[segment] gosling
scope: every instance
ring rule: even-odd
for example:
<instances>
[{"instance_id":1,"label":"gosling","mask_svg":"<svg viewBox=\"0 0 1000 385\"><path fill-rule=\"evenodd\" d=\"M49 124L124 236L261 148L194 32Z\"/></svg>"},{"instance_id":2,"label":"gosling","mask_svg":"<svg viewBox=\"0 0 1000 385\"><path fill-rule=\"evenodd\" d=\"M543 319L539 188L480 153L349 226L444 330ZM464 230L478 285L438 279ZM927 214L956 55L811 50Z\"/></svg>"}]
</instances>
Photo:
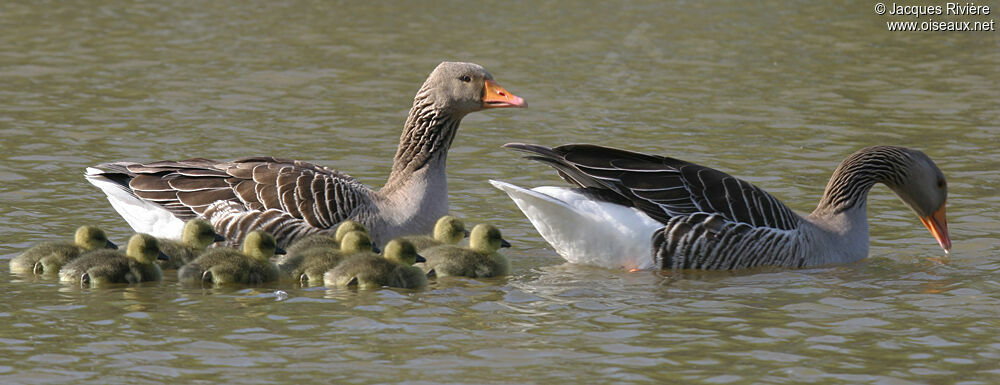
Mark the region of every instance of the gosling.
<instances>
[{"instance_id":1,"label":"gosling","mask_svg":"<svg viewBox=\"0 0 1000 385\"><path fill-rule=\"evenodd\" d=\"M75 233L73 242L61 241L40 243L30 248L23 253L10 260L10 267L12 272L26 274L56 274L67 263L90 251L98 250L102 248L117 249L116 245L108 240L106 233L102 230L93 226L80 226Z\"/></svg>"},{"instance_id":2,"label":"gosling","mask_svg":"<svg viewBox=\"0 0 1000 385\"><path fill-rule=\"evenodd\" d=\"M456 217L449 215L440 217L435 225L433 232L433 236L423 235L414 235L402 237L411 242L416 248L418 252L431 247L442 245L454 245L460 242L464 238L469 236L469 232L465 229L464 223Z\"/></svg>"},{"instance_id":3,"label":"gosling","mask_svg":"<svg viewBox=\"0 0 1000 385\"><path fill-rule=\"evenodd\" d=\"M99 250L88 253L68 263L59 271L60 281L73 283L78 282L84 286L97 286L116 283L134 283L156 281L162 280L162 272L155 260L170 258L159 250L159 241L153 236L139 233L134 235L130 238L124 253L117 250Z\"/></svg>"},{"instance_id":4,"label":"gosling","mask_svg":"<svg viewBox=\"0 0 1000 385\"><path fill-rule=\"evenodd\" d=\"M510 261L497 251L503 247L510 247L509 243L502 238L500 231L496 227L486 224L479 224L474 227L470 235L470 244L469 248L452 245L443 245L430 248L421 252L427 260L423 268L430 274L431 270L435 276L460 276L474 278L483 278L503 276L508 275L510 271Z\"/></svg>"},{"instance_id":5,"label":"gosling","mask_svg":"<svg viewBox=\"0 0 1000 385\"><path fill-rule=\"evenodd\" d=\"M193 219L186 222L182 230L181 241L169 239L159 239L160 245L160 249L166 254L170 256L170 259L165 261L157 261L162 269L177 269L186 264L192 261L205 251L207 247L216 242L225 241L224 237L218 234L210 223L203 219Z\"/></svg>"},{"instance_id":6,"label":"gosling","mask_svg":"<svg viewBox=\"0 0 1000 385\"><path fill-rule=\"evenodd\" d=\"M342 287L356 286L361 289L391 287L413 289L425 287L427 283L426 274L419 268L412 264L425 261L417 252L412 243L402 239L394 239L385 246L383 258L368 254L357 255L343 261L334 268L326 272L323 277L327 285Z\"/></svg>"},{"instance_id":7,"label":"gosling","mask_svg":"<svg viewBox=\"0 0 1000 385\"><path fill-rule=\"evenodd\" d=\"M352 231L358 231L368 233L367 228L360 223L352 220L345 220L339 224L335 233L332 237L326 233L318 233L307 236L293 242L287 249L287 255L294 255L298 254L302 251L311 248L320 246L333 249L339 249L343 237L348 233Z\"/></svg>"},{"instance_id":8,"label":"gosling","mask_svg":"<svg viewBox=\"0 0 1000 385\"><path fill-rule=\"evenodd\" d=\"M336 266L346 258L363 253L374 255L372 241L366 232L356 231L350 231L341 237L340 249L334 249L327 246L317 246L302 250L295 255L287 254L278 260L277 265L283 276L299 280L301 284L323 285L323 274Z\"/></svg>"},{"instance_id":9,"label":"gosling","mask_svg":"<svg viewBox=\"0 0 1000 385\"><path fill-rule=\"evenodd\" d=\"M278 248L272 235L262 231L253 231L246 236L242 245L242 252L231 248L215 248L207 251L191 262L181 267L178 271L178 281L187 283L198 282L213 283L217 285L232 284L259 284L279 280L279 272L276 266L269 259L276 254L283 254L284 250Z\"/></svg>"}]
</instances>

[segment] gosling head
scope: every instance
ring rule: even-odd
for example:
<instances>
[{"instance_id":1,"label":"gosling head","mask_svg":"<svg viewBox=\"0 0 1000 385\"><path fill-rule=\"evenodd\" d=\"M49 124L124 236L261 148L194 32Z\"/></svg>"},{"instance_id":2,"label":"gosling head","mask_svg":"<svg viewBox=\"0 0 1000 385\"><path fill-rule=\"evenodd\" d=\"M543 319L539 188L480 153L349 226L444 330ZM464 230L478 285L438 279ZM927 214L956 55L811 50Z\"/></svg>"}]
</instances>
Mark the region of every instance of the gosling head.
<instances>
[{"instance_id":1,"label":"gosling head","mask_svg":"<svg viewBox=\"0 0 1000 385\"><path fill-rule=\"evenodd\" d=\"M465 228L464 223L456 217L449 215L447 215L440 218L435 224L433 236L435 240L448 244L456 244L464 238L468 236L469 232Z\"/></svg>"},{"instance_id":2,"label":"gosling head","mask_svg":"<svg viewBox=\"0 0 1000 385\"><path fill-rule=\"evenodd\" d=\"M384 258L394 262L406 265L412 265L418 262L427 262L424 258L418 254L416 248L411 242L401 239L394 239L385 245L383 254Z\"/></svg>"},{"instance_id":3,"label":"gosling head","mask_svg":"<svg viewBox=\"0 0 1000 385\"><path fill-rule=\"evenodd\" d=\"M182 240L184 244L193 246L199 249L204 249L213 243L226 240L216 232L210 222L199 218L187 221L184 226L182 232Z\"/></svg>"},{"instance_id":4,"label":"gosling head","mask_svg":"<svg viewBox=\"0 0 1000 385\"><path fill-rule=\"evenodd\" d=\"M132 236L129 240L126 251L126 256L144 264L154 263L158 259L168 261L169 257L162 253L159 248L159 241L154 237L147 234L139 233Z\"/></svg>"},{"instance_id":5,"label":"gosling head","mask_svg":"<svg viewBox=\"0 0 1000 385\"><path fill-rule=\"evenodd\" d=\"M104 248L117 249L117 245L108 240L108 238L105 232L99 228L92 226L80 226L75 233L74 240L75 244L89 251Z\"/></svg>"},{"instance_id":6,"label":"gosling head","mask_svg":"<svg viewBox=\"0 0 1000 385\"><path fill-rule=\"evenodd\" d=\"M474 63L451 62L442 62L434 69L418 92L417 99L430 99L435 108L449 111L460 116L487 108L525 107L527 103L523 99L509 92L494 81L492 76L482 67Z\"/></svg>"},{"instance_id":7,"label":"gosling head","mask_svg":"<svg viewBox=\"0 0 1000 385\"><path fill-rule=\"evenodd\" d=\"M898 178L888 178L884 183L898 195L904 203L912 209L946 252L950 251L951 245L946 218L947 182L942 172L930 158L921 151L902 147L889 147L900 151L891 153L897 157L892 163L898 171Z\"/></svg>"},{"instance_id":8,"label":"gosling head","mask_svg":"<svg viewBox=\"0 0 1000 385\"><path fill-rule=\"evenodd\" d=\"M283 254L284 250L278 248L274 237L270 234L263 231L257 230L251 232L244 238L242 247L243 253L258 261L268 261L276 254Z\"/></svg>"},{"instance_id":9,"label":"gosling head","mask_svg":"<svg viewBox=\"0 0 1000 385\"><path fill-rule=\"evenodd\" d=\"M367 232L357 231L351 231L344 234L340 243L340 248L342 252L350 254L365 252L371 252L373 249L373 243Z\"/></svg>"},{"instance_id":10,"label":"gosling head","mask_svg":"<svg viewBox=\"0 0 1000 385\"><path fill-rule=\"evenodd\" d=\"M507 241L503 239L499 229L492 225L486 224L478 224L473 229L470 235L470 248L482 252L495 252L502 247L510 247L510 245Z\"/></svg>"},{"instance_id":11,"label":"gosling head","mask_svg":"<svg viewBox=\"0 0 1000 385\"><path fill-rule=\"evenodd\" d=\"M343 237L348 233L353 231L357 231L362 232L367 234L368 232L366 227L360 223L352 220L345 220L338 225L335 235L335 240L339 243L343 242Z\"/></svg>"}]
</instances>

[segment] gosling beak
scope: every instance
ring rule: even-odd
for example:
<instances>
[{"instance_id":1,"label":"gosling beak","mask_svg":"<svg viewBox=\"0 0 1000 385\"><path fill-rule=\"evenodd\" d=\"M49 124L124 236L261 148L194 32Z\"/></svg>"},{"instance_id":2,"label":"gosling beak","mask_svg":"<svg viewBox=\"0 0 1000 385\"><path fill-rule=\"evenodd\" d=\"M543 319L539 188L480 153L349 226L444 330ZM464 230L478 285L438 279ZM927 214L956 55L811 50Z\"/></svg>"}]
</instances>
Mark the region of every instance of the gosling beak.
<instances>
[{"instance_id":1,"label":"gosling beak","mask_svg":"<svg viewBox=\"0 0 1000 385\"><path fill-rule=\"evenodd\" d=\"M922 222L932 234L946 253L950 252L951 246L951 242L948 233L945 204L941 204L943 205L936 211L930 215L925 217L920 217Z\"/></svg>"},{"instance_id":2,"label":"gosling beak","mask_svg":"<svg viewBox=\"0 0 1000 385\"><path fill-rule=\"evenodd\" d=\"M274 253L276 255L282 255L286 254L286 250L282 249L284 248L278 247L276 245Z\"/></svg>"},{"instance_id":3,"label":"gosling beak","mask_svg":"<svg viewBox=\"0 0 1000 385\"><path fill-rule=\"evenodd\" d=\"M105 248L116 250L118 249L118 246L114 243L109 240L106 242Z\"/></svg>"},{"instance_id":4,"label":"gosling beak","mask_svg":"<svg viewBox=\"0 0 1000 385\"><path fill-rule=\"evenodd\" d=\"M424 258L424 257L419 254L416 255L415 263L423 263L428 261Z\"/></svg>"},{"instance_id":5,"label":"gosling beak","mask_svg":"<svg viewBox=\"0 0 1000 385\"><path fill-rule=\"evenodd\" d=\"M372 247L372 251L376 254L381 254L381 249L376 246L373 245Z\"/></svg>"},{"instance_id":6,"label":"gosling beak","mask_svg":"<svg viewBox=\"0 0 1000 385\"><path fill-rule=\"evenodd\" d=\"M503 239L501 239L501 248L510 248L511 246L511 245L507 240Z\"/></svg>"},{"instance_id":7,"label":"gosling beak","mask_svg":"<svg viewBox=\"0 0 1000 385\"><path fill-rule=\"evenodd\" d=\"M468 230L463 230L463 238L468 238L470 235L470 231Z\"/></svg>"},{"instance_id":8,"label":"gosling beak","mask_svg":"<svg viewBox=\"0 0 1000 385\"><path fill-rule=\"evenodd\" d=\"M492 80L485 80L484 93L482 100L482 104L483 108L495 108L518 107L526 107L526 102L521 98L511 93Z\"/></svg>"},{"instance_id":9,"label":"gosling beak","mask_svg":"<svg viewBox=\"0 0 1000 385\"><path fill-rule=\"evenodd\" d=\"M217 233L215 234L214 235L214 242L222 242L226 240L227 239L223 236Z\"/></svg>"},{"instance_id":10,"label":"gosling beak","mask_svg":"<svg viewBox=\"0 0 1000 385\"><path fill-rule=\"evenodd\" d=\"M165 261L170 259L170 257L162 252L163 251L160 251L157 257L158 260L163 260Z\"/></svg>"},{"instance_id":11,"label":"gosling beak","mask_svg":"<svg viewBox=\"0 0 1000 385\"><path fill-rule=\"evenodd\" d=\"M426 276L429 278L432 278L436 277L436 271L433 269L430 270L426 272Z\"/></svg>"}]
</instances>

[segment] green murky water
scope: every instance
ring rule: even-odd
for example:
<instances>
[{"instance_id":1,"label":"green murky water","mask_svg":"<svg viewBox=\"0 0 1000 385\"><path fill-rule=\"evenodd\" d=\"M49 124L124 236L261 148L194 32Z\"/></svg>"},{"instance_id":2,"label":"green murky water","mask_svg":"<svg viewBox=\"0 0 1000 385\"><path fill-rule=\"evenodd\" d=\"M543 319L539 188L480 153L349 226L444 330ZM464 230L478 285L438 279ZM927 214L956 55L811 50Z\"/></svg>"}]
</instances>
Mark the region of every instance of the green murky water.
<instances>
[{"instance_id":1,"label":"green murky water","mask_svg":"<svg viewBox=\"0 0 1000 385\"><path fill-rule=\"evenodd\" d=\"M573 3L510 1L495 3L439 2L177 1L73 3L53 1L8 1L0 4L0 270L0 377L2 383L403 383L752 383L989 384L1000 378L1000 195L1000 41L996 32L888 32L884 23L898 18L876 15L868 2L693 2ZM402 123L416 89L432 68L442 60L482 63L510 91L528 100L531 109L481 112L466 119L449 158L452 208L467 221L497 223L512 242L513 275L502 280L441 280L424 291L350 291L275 285L267 288L202 290L178 286L175 281L89 291L10 274L4 261L35 242L66 237L79 223L97 223L122 243L130 233L99 192L82 179L83 167L110 160L156 160L203 156L224 159L260 154L297 158L340 168L375 186L386 177ZM949 220L955 252L947 259L917 219L883 186L871 195L872 258L851 265L807 270L687 275L623 272L564 265L505 196L485 183L490 177L530 186L560 183L550 170L497 147L512 140L545 143L592 142L673 156L711 165L757 183L802 212L811 210L836 163L855 149L877 143L918 147L932 156L950 179ZM989 20L982 18L936 16L941 20Z\"/></svg>"}]
</instances>

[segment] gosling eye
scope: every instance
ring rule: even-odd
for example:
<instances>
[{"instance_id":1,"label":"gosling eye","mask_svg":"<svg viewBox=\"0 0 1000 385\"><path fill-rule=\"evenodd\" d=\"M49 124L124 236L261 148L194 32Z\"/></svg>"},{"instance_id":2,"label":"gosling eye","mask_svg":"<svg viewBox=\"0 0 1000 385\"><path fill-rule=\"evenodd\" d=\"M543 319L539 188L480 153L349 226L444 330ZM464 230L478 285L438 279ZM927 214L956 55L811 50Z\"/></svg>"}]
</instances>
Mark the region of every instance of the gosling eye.
<instances>
[{"instance_id":1,"label":"gosling eye","mask_svg":"<svg viewBox=\"0 0 1000 385\"><path fill-rule=\"evenodd\" d=\"M946 186L946 182L943 180L938 180L937 185L938 188L944 188Z\"/></svg>"},{"instance_id":2,"label":"gosling eye","mask_svg":"<svg viewBox=\"0 0 1000 385\"><path fill-rule=\"evenodd\" d=\"M471 76L467 75L464 75L459 78L459 80L460 80L467 83L472 81Z\"/></svg>"}]
</instances>

